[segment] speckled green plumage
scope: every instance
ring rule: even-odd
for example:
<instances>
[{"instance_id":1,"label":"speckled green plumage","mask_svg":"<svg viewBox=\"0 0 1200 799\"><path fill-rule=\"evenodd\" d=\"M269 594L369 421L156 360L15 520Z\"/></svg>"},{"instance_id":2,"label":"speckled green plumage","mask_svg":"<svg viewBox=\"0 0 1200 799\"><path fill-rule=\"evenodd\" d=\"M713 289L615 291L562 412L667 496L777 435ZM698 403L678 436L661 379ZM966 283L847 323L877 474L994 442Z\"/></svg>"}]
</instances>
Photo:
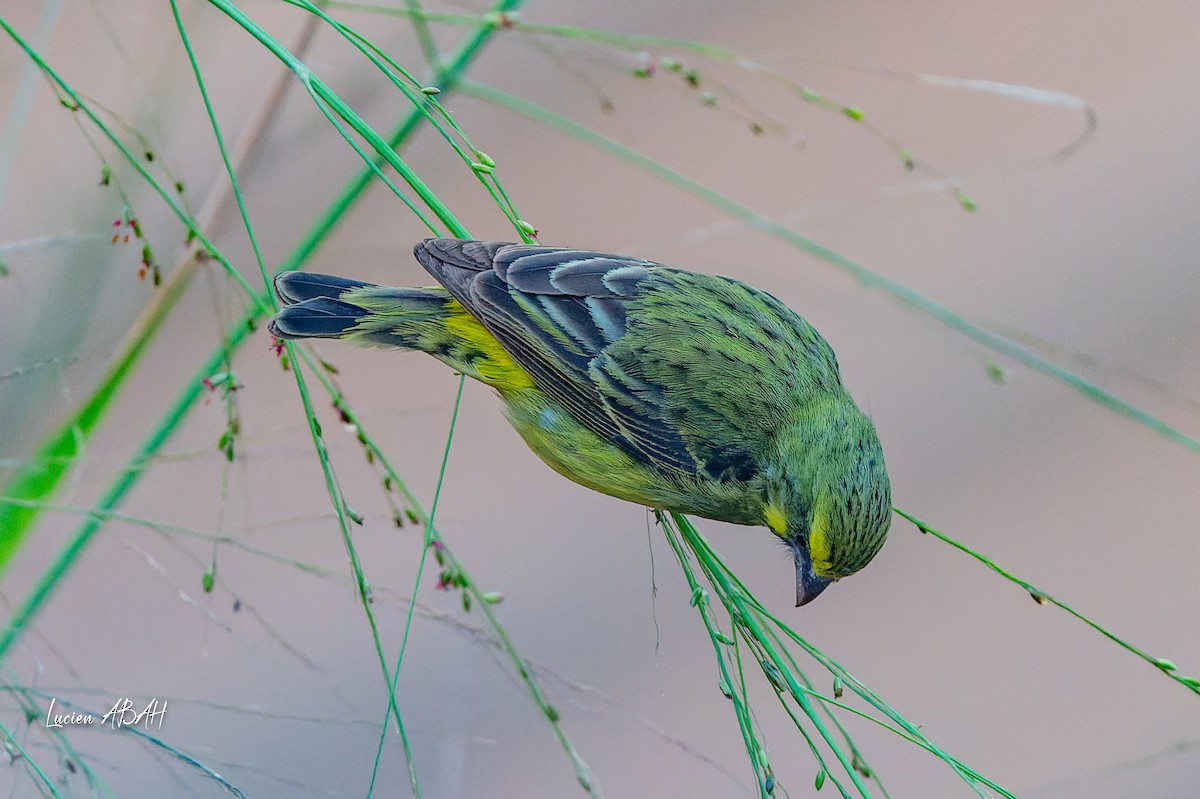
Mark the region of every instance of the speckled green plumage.
<instances>
[{"instance_id":1,"label":"speckled green plumage","mask_svg":"<svg viewBox=\"0 0 1200 799\"><path fill-rule=\"evenodd\" d=\"M875 430L843 388L833 350L808 323L770 295L732 279L702 275L622 256L528 245L433 239L418 244L414 254L443 287L414 289L380 287L328 276L289 272L278 279L277 290L287 305L270 325L281 338L328 337L426 351L456 369L497 388L510 421L534 452L555 470L584 486L636 503L738 523L769 526L790 546L796 559L798 604L810 600L831 581L863 568L882 545L890 519L889 482Z\"/></svg>"}]
</instances>

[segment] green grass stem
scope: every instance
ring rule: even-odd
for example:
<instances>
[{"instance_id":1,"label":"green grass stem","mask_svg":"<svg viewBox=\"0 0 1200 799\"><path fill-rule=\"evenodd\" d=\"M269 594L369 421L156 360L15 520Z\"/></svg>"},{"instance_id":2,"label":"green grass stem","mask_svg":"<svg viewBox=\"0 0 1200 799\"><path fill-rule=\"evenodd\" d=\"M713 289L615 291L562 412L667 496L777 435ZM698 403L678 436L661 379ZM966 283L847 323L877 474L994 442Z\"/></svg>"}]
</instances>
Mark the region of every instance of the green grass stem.
<instances>
[{"instance_id":1,"label":"green grass stem","mask_svg":"<svg viewBox=\"0 0 1200 799\"><path fill-rule=\"evenodd\" d=\"M182 421L204 389L202 380L221 370L228 358L254 328L254 322L268 309L269 289L255 295L258 302L226 331L224 342L198 368L128 462L96 503L97 514L86 519L76 530L14 612L0 633L0 660L5 654L76 560L105 517L137 482L141 472ZM23 500L42 500L48 498L75 459L75 438L80 418L93 427L108 407L108 403L130 372L139 352L132 355L110 380L104 380L61 427L44 442L4 490L4 495ZM276 271L297 269L311 256L371 182L378 166L375 162L364 168L344 187ZM462 41L436 77L444 91L453 90L494 29L490 23L483 23ZM0 527L6 546L0 545L0 557L10 554L41 512L36 504L19 505L4 503L0 505L0 522L11 512L16 522L6 521ZM415 130L425 115L416 109L406 116L388 139L388 147L395 148ZM14 38L45 73L50 68L0 16L0 28ZM503 0L495 5L500 11L517 7L522 0ZM153 331L147 332L139 345L143 349ZM63 89L71 95L70 87L62 80ZM71 453L65 461L59 453Z\"/></svg>"},{"instance_id":2,"label":"green grass stem","mask_svg":"<svg viewBox=\"0 0 1200 799\"><path fill-rule=\"evenodd\" d=\"M847 687L879 712L883 718L868 717L917 744L942 760L981 798L985 789L1009 799L1016 799L1011 793L938 747L919 729L838 664L765 609L730 570L684 515L657 513L659 520L693 590L693 597L703 616L708 613L707 592L691 572L690 558L694 558L725 609L739 638L751 648L765 676L777 693L786 693L798 706L862 797L871 796L860 776L865 764L850 751L846 752L825 726L812 701L823 697L810 690L808 680L795 668L794 661L778 644L776 630L806 652ZM711 633L720 663L731 643L730 637ZM754 764L761 746L752 737L746 751ZM721 665L723 680L727 667Z\"/></svg>"},{"instance_id":3,"label":"green grass stem","mask_svg":"<svg viewBox=\"0 0 1200 799\"><path fill-rule=\"evenodd\" d=\"M1117 635L1099 623L1079 612L1070 606L1029 582L1013 574L987 557L903 510L893 507L895 513L913 524L921 533L930 535L968 555L1005 579L1021 587L1039 604L1051 604L1095 630L1114 643L1142 659L1173 680L1200 696L1200 679L1179 674L1176 665L1167 658L1153 656Z\"/></svg>"}]
</instances>

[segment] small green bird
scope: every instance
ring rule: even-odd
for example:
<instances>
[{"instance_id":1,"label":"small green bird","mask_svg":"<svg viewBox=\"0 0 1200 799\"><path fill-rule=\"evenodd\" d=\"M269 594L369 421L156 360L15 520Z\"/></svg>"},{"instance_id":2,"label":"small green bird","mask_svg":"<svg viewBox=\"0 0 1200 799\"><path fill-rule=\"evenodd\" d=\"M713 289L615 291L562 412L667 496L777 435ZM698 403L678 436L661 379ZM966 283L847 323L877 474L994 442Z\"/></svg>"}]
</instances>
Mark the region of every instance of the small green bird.
<instances>
[{"instance_id":1,"label":"small green bird","mask_svg":"<svg viewBox=\"0 0 1200 799\"><path fill-rule=\"evenodd\" d=\"M772 296L733 279L693 273L634 258L588 251L496 242L428 238L414 247L415 257L442 287L390 288L332 276L290 271L277 277L274 286L285 306L268 325L276 338L344 338L356 343L421 350L498 391L511 424L535 453L558 473L591 489L638 504L745 525L765 525L783 540L795 560L797 607L811 601L833 581L862 569L882 547L890 521L890 484L875 428L843 388L834 352L811 325Z\"/></svg>"}]
</instances>

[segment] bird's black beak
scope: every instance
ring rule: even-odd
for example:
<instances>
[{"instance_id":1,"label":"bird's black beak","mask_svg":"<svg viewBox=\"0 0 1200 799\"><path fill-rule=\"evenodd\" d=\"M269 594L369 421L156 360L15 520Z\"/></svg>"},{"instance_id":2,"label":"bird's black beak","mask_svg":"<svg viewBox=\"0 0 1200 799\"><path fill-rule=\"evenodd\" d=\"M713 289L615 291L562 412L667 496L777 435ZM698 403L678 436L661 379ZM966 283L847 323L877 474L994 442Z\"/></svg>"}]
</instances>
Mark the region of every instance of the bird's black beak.
<instances>
[{"instance_id":1,"label":"bird's black beak","mask_svg":"<svg viewBox=\"0 0 1200 799\"><path fill-rule=\"evenodd\" d=\"M796 606L799 607L807 604L816 598L833 580L818 576L814 573L811 562L804 554L798 554L795 558L796 572Z\"/></svg>"}]
</instances>

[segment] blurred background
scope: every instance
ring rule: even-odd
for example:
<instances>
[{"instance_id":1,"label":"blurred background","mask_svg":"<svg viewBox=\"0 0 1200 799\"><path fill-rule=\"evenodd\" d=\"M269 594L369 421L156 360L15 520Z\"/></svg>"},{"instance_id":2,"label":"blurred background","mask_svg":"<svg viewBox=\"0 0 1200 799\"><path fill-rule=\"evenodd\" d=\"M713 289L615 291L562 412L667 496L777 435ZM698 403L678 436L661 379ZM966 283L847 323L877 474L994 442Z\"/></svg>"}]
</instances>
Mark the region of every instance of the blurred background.
<instances>
[{"instance_id":1,"label":"blurred background","mask_svg":"<svg viewBox=\"0 0 1200 799\"><path fill-rule=\"evenodd\" d=\"M468 74L581 123L1043 355L1193 437L1200 436L1199 120L1200 8L1190 2L1112 3L528 2L519 19L721 44L865 115L863 122L811 103L767 72L652 45L625 50L554 35L499 31ZM878 425L898 504L1191 675L1200 670L1200 455L973 341L875 288L605 153L464 93L443 98L544 243L616 251L743 280L773 293L811 321L835 347L850 391ZM5 681L105 711L121 696L169 703L159 736L256 797L366 795L388 695L296 391L260 329L236 353L237 456L231 464L216 446L228 419L219 392L206 392L5 659ZM1200 783L1200 698L1081 624L897 518L888 545L866 571L795 610L791 564L766 532L699 520L698 527L768 607L879 693L943 748L1024 798L1196 797ZM585 490L555 475L524 447L483 385L466 385L449 458L436 524L482 589L504 594L497 612L608 797L757 795L730 704L719 694L711 647L672 554L646 510ZM78 113L68 111L10 36L0 39L0 470L9 475L90 392L155 289L138 275L141 244L110 241L127 200L166 278L185 255L182 226ZM571 765L521 685L432 569L425 572L397 694L425 797L579 795ZM193 210L228 181L168 5L142 0L9 4L0 15L115 126L161 180L180 182ZM0 582L4 615L11 613L241 311L237 291L211 261L202 265L39 524ZM280 263L361 163L293 80L241 176L249 217L269 268ZM457 378L431 357L329 345L317 347L365 425L427 508L434 494ZM388 659L398 650L422 542L419 527L394 526L377 471L322 397L317 408L342 489L365 523L353 530ZM246 129L279 70L269 53L210 3L181 2L181 13L227 142ZM399 286L429 283L408 252L427 231L381 183L371 188L306 267ZM120 796L224 796L218 784L154 746L106 728L70 731L72 745ZM470 171L427 129L402 154L476 237L516 237ZM319 29L304 60L381 131L408 111L402 97L341 39ZM877 728L851 719L847 724L892 797L970 795L945 764ZM765 688L754 693L765 742L786 795L809 796L816 765ZM66 795L91 795L92 789L9 696L0 720ZM332 8L419 75L425 69L411 24L403 18ZM211 226L213 239L256 287L262 284L236 210L227 205ZM306 14L283 3L258 1L243 10L286 44L297 42ZM394 731L384 741L377 795L409 795L406 766ZM6 795L37 796L37 782L21 757L0 765ZM920 75L1020 84L1048 91L1016 97ZM654 60L665 54L698 71L697 89ZM447 52L470 28L437 24L436 43ZM113 181L103 187L98 149L113 163ZM216 561L216 587L205 594L202 575Z\"/></svg>"}]
</instances>

